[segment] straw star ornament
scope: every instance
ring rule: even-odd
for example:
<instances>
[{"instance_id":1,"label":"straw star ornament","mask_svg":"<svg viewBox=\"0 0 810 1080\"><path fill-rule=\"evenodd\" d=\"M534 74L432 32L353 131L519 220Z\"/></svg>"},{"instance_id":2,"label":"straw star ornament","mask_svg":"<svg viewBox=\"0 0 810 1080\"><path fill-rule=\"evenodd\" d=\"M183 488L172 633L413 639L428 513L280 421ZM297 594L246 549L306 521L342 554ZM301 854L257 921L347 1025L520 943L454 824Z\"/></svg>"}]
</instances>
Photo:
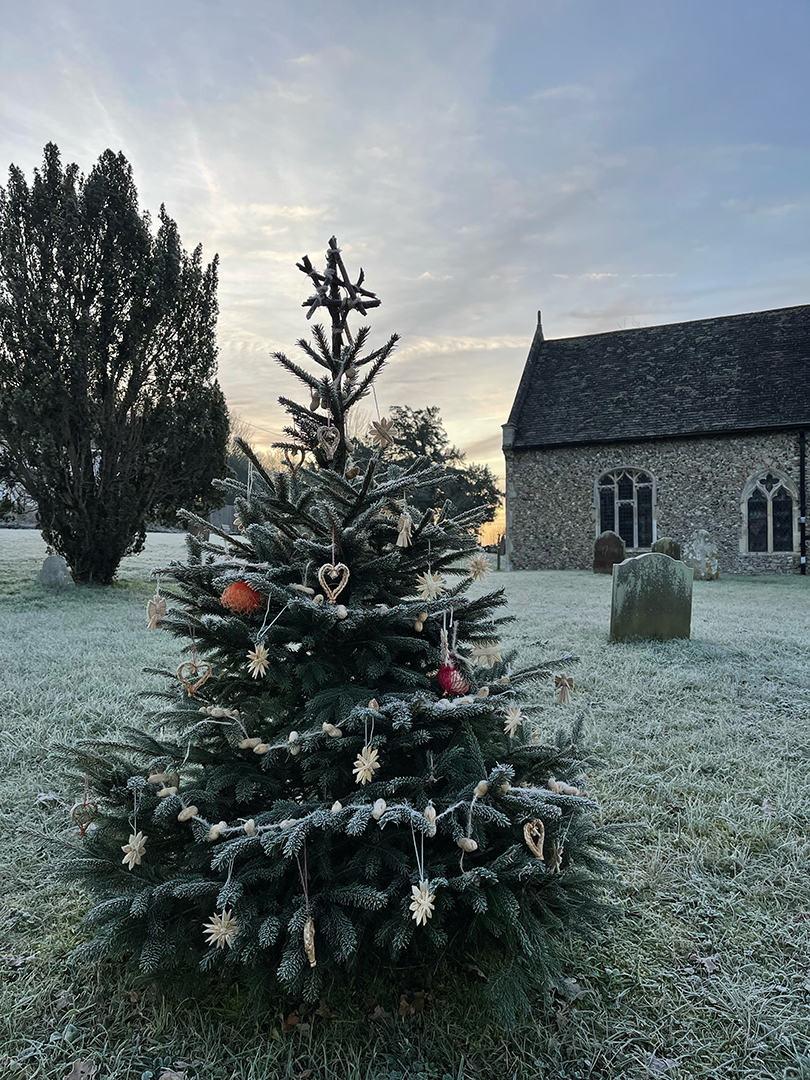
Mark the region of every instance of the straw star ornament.
<instances>
[{"instance_id":1,"label":"straw star ornament","mask_svg":"<svg viewBox=\"0 0 810 1080\"><path fill-rule=\"evenodd\" d=\"M426 925L428 918L432 918L434 908L435 894L430 892L430 885L428 881L423 880L417 885L412 886L413 899L409 907L412 913L412 917L418 925Z\"/></svg>"},{"instance_id":2,"label":"straw star ornament","mask_svg":"<svg viewBox=\"0 0 810 1080\"><path fill-rule=\"evenodd\" d=\"M393 434L395 427L393 419L383 417L380 420L372 422L370 428L370 437L373 445L382 448L392 445L394 441Z\"/></svg>"},{"instance_id":3,"label":"straw star ornament","mask_svg":"<svg viewBox=\"0 0 810 1080\"><path fill-rule=\"evenodd\" d=\"M491 569L490 563L487 555L483 552L478 552L472 557L468 566L469 571L474 580L478 581L484 578L490 573Z\"/></svg>"},{"instance_id":4,"label":"straw star ornament","mask_svg":"<svg viewBox=\"0 0 810 1080\"><path fill-rule=\"evenodd\" d=\"M270 665L269 652L262 643L258 643L254 651L249 651L247 655L249 662L247 666L250 673L254 679L265 676Z\"/></svg>"},{"instance_id":5,"label":"straw star ornament","mask_svg":"<svg viewBox=\"0 0 810 1080\"><path fill-rule=\"evenodd\" d=\"M374 774L380 767L378 759L379 753L377 749L366 745L355 760L353 772L356 777L356 783L363 785L372 781Z\"/></svg>"},{"instance_id":6,"label":"straw star ornament","mask_svg":"<svg viewBox=\"0 0 810 1080\"><path fill-rule=\"evenodd\" d=\"M420 597L427 600L431 600L436 599L441 596L444 588L444 577L440 574L427 571L417 577L417 591Z\"/></svg>"},{"instance_id":7,"label":"straw star ornament","mask_svg":"<svg viewBox=\"0 0 810 1080\"><path fill-rule=\"evenodd\" d=\"M502 659L502 645L498 642L487 642L473 645L471 656L473 660L480 666L486 666L491 667Z\"/></svg>"},{"instance_id":8,"label":"straw star ornament","mask_svg":"<svg viewBox=\"0 0 810 1080\"><path fill-rule=\"evenodd\" d=\"M131 834L127 843L120 849L125 853L122 862L131 871L136 865L140 865L143 857L146 851L146 836L139 830L136 834Z\"/></svg>"},{"instance_id":9,"label":"straw star ornament","mask_svg":"<svg viewBox=\"0 0 810 1080\"><path fill-rule=\"evenodd\" d=\"M209 922L203 925L208 945L214 945L218 949L231 948L234 938L239 934L239 927L231 912L226 909L220 914L215 912Z\"/></svg>"},{"instance_id":10,"label":"straw star ornament","mask_svg":"<svg viewBox=\"0 0 810 1080\"><path fill-rule=\"evenodd\" d=\"M521 710L519 706L514 706L506 709L505 715L504 732L508 737L514 737L522 723L523 717Z\"/></svg>"}]
</instances>

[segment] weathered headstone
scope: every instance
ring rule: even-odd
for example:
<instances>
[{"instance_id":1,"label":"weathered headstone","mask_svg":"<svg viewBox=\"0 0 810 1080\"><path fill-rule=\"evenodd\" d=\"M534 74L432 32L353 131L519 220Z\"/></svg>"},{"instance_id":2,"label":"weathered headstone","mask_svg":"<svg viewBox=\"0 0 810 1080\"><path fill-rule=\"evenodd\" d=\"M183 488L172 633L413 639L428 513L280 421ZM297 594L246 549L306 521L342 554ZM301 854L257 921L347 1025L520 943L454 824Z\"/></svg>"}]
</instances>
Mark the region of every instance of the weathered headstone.
<instances>
[{"instance_id":1,"label":"weathered headstone","mask_svg":"<svg viewBox=\"0 0 810 1080\"><path fill-rule=\"evenodd\" d=\"M613 565L623 562L626 557L626 548L624 540L614 532L609 530L601 533L594 543L594 556L593 569L594 573L612 574Z\"/></svg>"},{"instance_id":2,"label":"weathered headstone","mask_svg":"<svg viewBox=\"0 0 810 1080\"><path fill-rule=\"evenodd\" d=\"M681 546L679 542L670 537L662 537L655 541L651 546L651 551L664 554L676 560L681 560Z\"/></svg>"},{"instance_id":3,"label":"weathered headstone","mask_svg":"<svg viewBox=\"0 0 810 1080\"><path fill-rule=\"evenodd\" d=\"M690 638L691 626L692 590L693 573L690 567L661 553L651 552L629 559L614 567L610 631L610 640Z\"/></svg>"},{"instance_id":4,"label":"weathered headstone","mask_svg":"<svg viewBox=\"0 0 810 1080\"><path fill-rule=\"evenodd\" d=\"M695 580L717 580L719 576L719 564L716 546L709 538L708 532L702 528L695 531L685 545L682 558L686 565L693 568Z\"/></svg>"},{"instance_id":5,"label":"weathered headstone","mask_svg":"<svg viewBox=\"0 0 810 1080\"><path fill-rule=\"evenodd\" d=\"M73 584L71 576L65 561L60 555L48 555L45 560L36 580L37 584L52 586L64 586Z\"/></svg>"}]
</instances>

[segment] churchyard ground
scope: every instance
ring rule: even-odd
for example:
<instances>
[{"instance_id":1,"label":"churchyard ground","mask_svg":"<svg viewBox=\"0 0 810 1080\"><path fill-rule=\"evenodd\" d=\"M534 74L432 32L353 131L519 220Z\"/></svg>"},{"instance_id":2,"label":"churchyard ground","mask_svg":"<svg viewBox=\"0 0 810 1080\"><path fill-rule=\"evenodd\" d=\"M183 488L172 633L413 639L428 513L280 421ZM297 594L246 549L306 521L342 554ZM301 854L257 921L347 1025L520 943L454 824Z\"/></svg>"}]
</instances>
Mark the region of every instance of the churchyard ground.
<instances>
[{"instance_id":1,"label":"churchyard ground","mask_svg":"<svg viewBox=\"0 0 810 1080\"><path fill-rule=\"evenodd\" d=\"M571 945L567 988L510 1033L484 1017L474 976L460 988L436 985L422 1014L398 1018L399 991L427 988L393 984L365 1000L326 999L328 1007L284 1031L281 1016L298 1002L268 1002L225 980L150 983L131 969L70 968L65 957L81 939L82 898L49 873L60 843L71 836L66 815L78 792L68 788L53 752L76 738L106 735L140 719L132 698L155 683L141 668L180 662L173 638L145 630L145 603L154 590L149 571L183 550L180 535L151 534L145 553L125 561L113 588L49 592L32 584L46 551L37 532L2 530L0 545L0 1075L21 1080L64 1080L76 1060L96 1063L98 1080L156 1080L169 1064L188 1080L399 1080L647 1078L747 1080L799 1080L810 1076L810 584L800 577L730 578L695 585L691 641L607 645L611 578L576 572L493 574L485 584L505 587L516 622L505 629L504 641L521 646L524 661L574 652L574 703L557 708L547 687L535 692L533 718L542 739L582 713L588 743L602 760L587 779L605 827L623 826L612 930L598 942Z\"/></svg>"}]
</instances>

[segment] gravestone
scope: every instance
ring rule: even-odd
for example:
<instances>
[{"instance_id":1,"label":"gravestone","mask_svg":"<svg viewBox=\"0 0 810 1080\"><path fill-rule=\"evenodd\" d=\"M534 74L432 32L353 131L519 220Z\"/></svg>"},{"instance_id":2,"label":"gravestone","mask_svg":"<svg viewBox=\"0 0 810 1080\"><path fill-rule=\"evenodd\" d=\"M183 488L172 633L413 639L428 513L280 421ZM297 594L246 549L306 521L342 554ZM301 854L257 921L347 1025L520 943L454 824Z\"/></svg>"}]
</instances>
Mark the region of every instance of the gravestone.
<instances>
[{"instance_id":1,"label":"gravestone","mask_svg":"<svg viewBox=\"0 0 810 1080\"><path fill-rule=\"evenodd\" d=\"M719 565L716 546L709 538L708 532L702 528L695 531L685 545L682 558L685 564L693 568L695 580L717 580L719 576Z\"/></svg>"},{"instance_id":2,"label":"gravestone","mask_svg":"<svg viewBox=\"0 0 810 1080\"><path fill-rule=\"evenodd\" d=\"M690 567L661 553L650 552L624 561L613 568L613 581L610 632L610 641L624 641L634 639L652 639L689 638L691 629L692 587L693 573Z\"/></svg>"},{"instance_id":3,"label":"gravestone","mask_svg":"<svg viewBox=\"0 0 810 1080\"><path fill-rule=\"evenodd\" d=\"M36 580L37 584L52 586L64 586L73 584L66 562L60 555L48 555L45 560Z\"/></svg>"},{"instance_id":4,"label":"gravestone","mask_svg":"<svg viewBox=\"0 0 810 1080\"><path fill-rule=\"evenodd\" d=\"M626 557L626 548L624 540L614 532L609 530L601 533L594 543L594 552L593 573L611 574L615 564L623 562Z\"/></svg>"},{"instance_id":5,"label":"gravestone","mask_svg":"<svg viewBox=\"0 0 810 1080\"><path fill-rule=\"evenodd\" d=\"M662 537L654 542L651 547L651 551L664 554L675 560L681 560L681 546L679 542L670 537Z\"/></svg>"}]
</instances>

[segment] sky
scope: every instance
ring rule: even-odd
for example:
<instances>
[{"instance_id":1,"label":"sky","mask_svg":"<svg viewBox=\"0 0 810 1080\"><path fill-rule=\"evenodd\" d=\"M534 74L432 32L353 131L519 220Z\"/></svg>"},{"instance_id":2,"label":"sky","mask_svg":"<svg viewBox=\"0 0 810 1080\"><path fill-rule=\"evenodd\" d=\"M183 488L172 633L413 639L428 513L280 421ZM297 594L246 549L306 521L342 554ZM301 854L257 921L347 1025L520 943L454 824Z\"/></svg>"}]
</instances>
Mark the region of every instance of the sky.
<instances>
[{"instance_id":1,"label":"sky","mask_svg":"<svg viewBox=\"0 0 810 1080\"><path fill-rule=\"evenodd\" d=\"M220 257L219 377L232 411L247 422L256 447L268 447L284 423L277 396L300 393L270 357L308 333L302 302L310 284L294 265L306 253L320 266L329 236L336 234L349 272L362 265L383 306L369 315L374 346L396 331L403 341L378 382L378 407L438 405L453 442L502 477L501 436L541 308L545 337L573 336L808 303L810 9L807 0L375 0L360 5L337 0L0 0L0 178L13 161L30 178L50 140L86 173L106 148L123 152L132 165L142 207L155 215L162 202L176 221L185 247Z\"/></svg>"}]
</instances>

